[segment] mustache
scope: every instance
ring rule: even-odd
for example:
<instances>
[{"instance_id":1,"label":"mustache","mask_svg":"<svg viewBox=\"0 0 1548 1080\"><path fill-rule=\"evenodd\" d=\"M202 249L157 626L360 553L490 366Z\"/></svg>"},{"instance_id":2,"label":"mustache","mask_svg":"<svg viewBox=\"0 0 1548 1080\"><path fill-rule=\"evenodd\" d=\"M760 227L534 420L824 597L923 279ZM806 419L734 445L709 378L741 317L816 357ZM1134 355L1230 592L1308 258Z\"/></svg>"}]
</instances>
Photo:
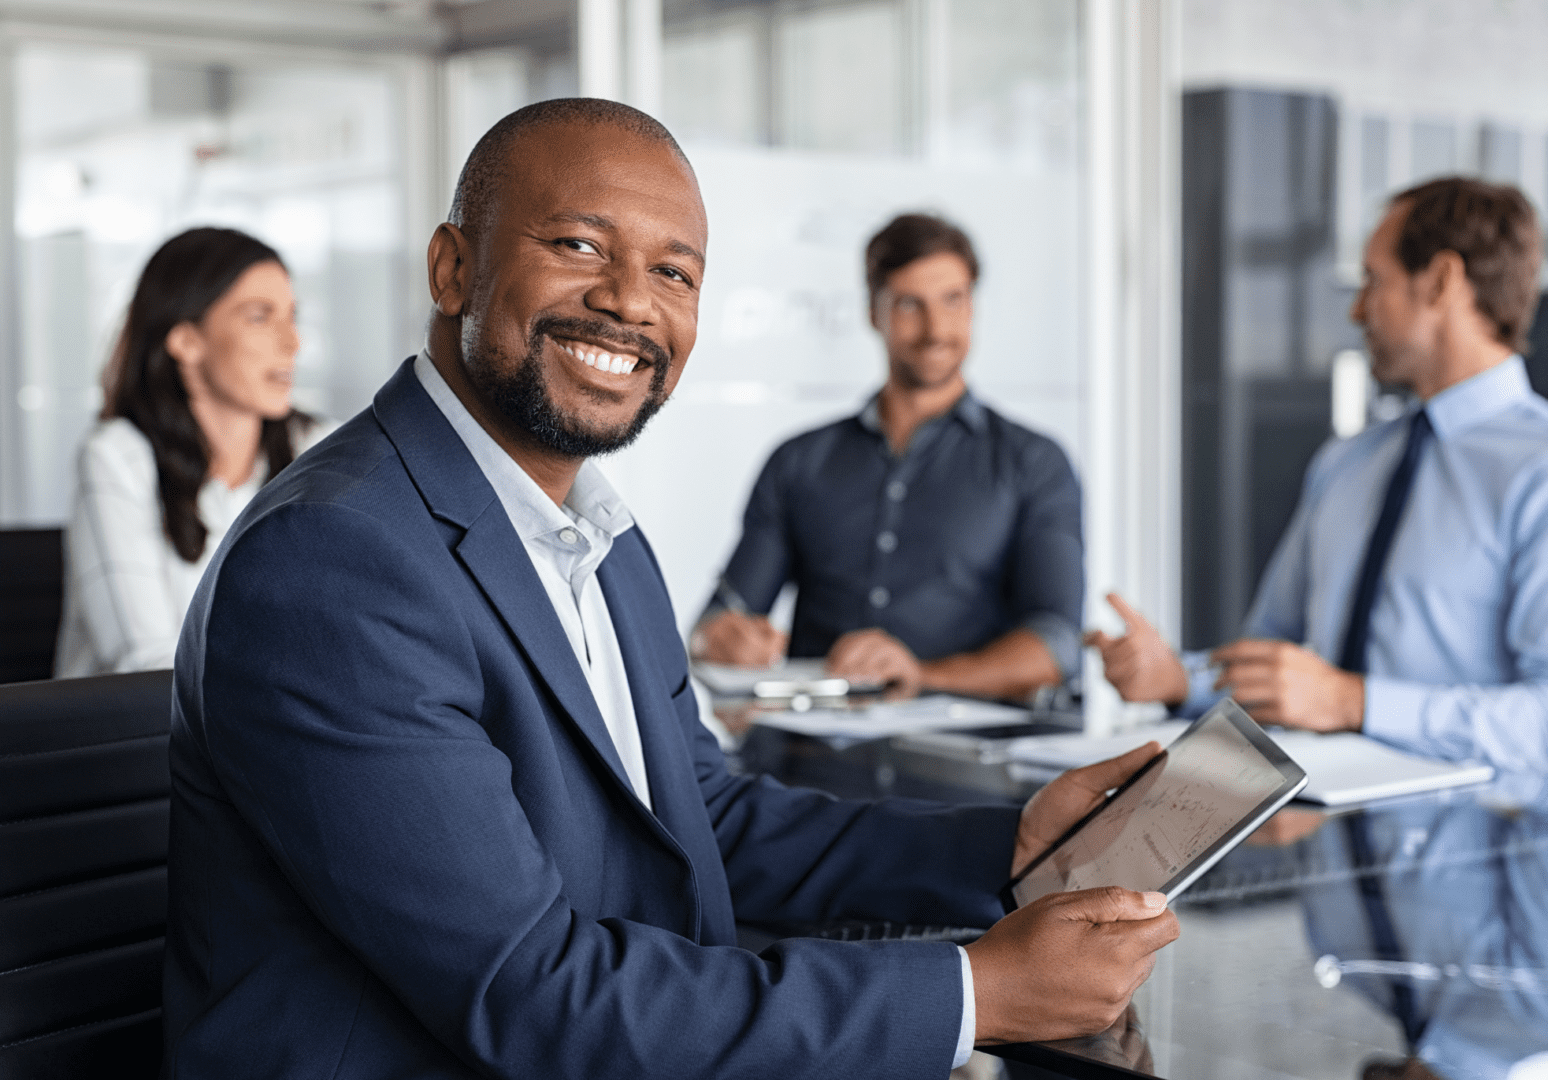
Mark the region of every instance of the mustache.
<instances>
[{"instance_id":1,"label":"mustache","mask_svg":"<svg viewBox=\"0 0 1548 1080\"><path fill-rule=\"evenodd\" d=\"M540 316L533 324L531 335L534 340L541 337L570 337L587 339L616 347L617 351L635 352L645 363L663 370L669 365L669 357L663 348L647 337L639 333L625 330L604 321L556 316Z\"/></svg>"}]
</instances>

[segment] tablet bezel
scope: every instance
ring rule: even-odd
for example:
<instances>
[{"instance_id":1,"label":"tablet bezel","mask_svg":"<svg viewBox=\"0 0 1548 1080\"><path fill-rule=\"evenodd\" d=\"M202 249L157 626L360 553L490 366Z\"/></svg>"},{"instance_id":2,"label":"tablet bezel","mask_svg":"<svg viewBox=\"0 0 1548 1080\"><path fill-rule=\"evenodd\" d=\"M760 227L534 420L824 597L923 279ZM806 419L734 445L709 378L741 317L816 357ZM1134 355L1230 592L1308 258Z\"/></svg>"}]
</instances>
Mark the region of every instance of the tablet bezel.
<instances>
[{"instance_id":1,"label":"tablet bezel","mask_svg":"<svg viewBox=\"0 0 1548 1080\"><path fill-rule=\"evenodd\" d=\"M1171 743L1110 794L1102 803L1079 820L1001 889L1000 898L1007 914L1020 908L1013 891L1021 881L1150 771L1158 766L1207 722L1224 717L1281 776L1281 783L1274 791L1228 829L1216 842L1185 865L1159 889L1170 902L1294 797L1307 784L1307 775L1261 728L1233 699L1225 698L1208 710Z\"/></svg>"}]
</instances>

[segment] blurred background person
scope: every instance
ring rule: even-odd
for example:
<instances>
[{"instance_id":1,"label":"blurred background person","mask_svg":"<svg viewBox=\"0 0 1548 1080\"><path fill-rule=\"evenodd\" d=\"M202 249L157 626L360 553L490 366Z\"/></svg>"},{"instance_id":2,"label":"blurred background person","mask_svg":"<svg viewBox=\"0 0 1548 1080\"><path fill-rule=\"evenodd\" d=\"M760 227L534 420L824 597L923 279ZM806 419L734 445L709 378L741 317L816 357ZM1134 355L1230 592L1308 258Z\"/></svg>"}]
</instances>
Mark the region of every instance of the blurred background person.
<instances>
[{"instance_id":1,"label":"blurred background person","mask_svg":"<svg viewBox=\"0 0 1548 1080\"><path fill-rule=\"evenodd\" d=\"M1228 692L1262 723L1324 731L1359 731L1410 752L1447 760L1476 759L1541 775L1548 769L1548 403L1532 390L1522 356L1536 309L1542 245L1536 214L1520 189L1452 176L1398 193L1366 246L1363 284L1349 315L1364 331L1375 379L1414 395L1405 415L1325 446L1307 470L1302 498L1263 578L1239 639L1212 652L1173 653L1153 627L1114 593L1110 598L1129 625L1120 638L1094 631L1107 678L1128 701L1162 701L1191 717Z\"/></svg>"},{"instance_id":2,"label":"blurred background person","mask_svg":"<svg viewBox=\"0 0 1548 1080\"><path fill-rule=\"evenodd\" d=\"M199 579L230 525L260 487L331 429L291 407L292 378L299 341L290 276L275 250L240 230L195 227L170 239L151 257L140 277L117 345L104 376L105 403L100 422L83 443L78 460L78 490L67 532L65 604L55 676L70 677L170 667L182 621Z\"/></svg>"},{"instance_id":3,"label":"blurred background person","mask_svg":"<svg viewBox=\"0 0 1548 1080\"><path fill-rule=\"evenodd\" d=\"M742 537L693 638L693 652L705 661L763 667L782 657L827 657L830 672L856 681L891 685L911 694L924 687L1018 700L1067 678L1079 663L1084 578L1080 488L1065 453L1054 441L1000 416L971 393L961 371L973 340L973 295L980 264L964 231L937 216L906 214L895 218L869 241L865 258L871 323L885 342L888 380L859 414L793 438L774 452L755 485L745 514ZM789 641L765 617L785 583L794 581L798 593Z\"/></svg>"}]
</instances>

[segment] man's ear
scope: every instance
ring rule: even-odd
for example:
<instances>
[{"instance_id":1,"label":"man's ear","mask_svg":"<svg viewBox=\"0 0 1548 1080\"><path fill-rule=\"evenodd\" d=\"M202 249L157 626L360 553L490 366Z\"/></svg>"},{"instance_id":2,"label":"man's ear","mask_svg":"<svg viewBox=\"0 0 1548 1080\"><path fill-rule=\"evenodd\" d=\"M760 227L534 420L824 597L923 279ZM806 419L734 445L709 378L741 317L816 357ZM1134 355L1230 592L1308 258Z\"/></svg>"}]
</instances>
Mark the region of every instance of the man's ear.
<instances>
[{"instance_id":1,"label":"man's ear","mask_svg":"<svg viewBox=\"0 0 1548 1080\"><path fill-rule=\"evenodd\" d=\"M463 232L456 226L449 223L441 223L433 235L427 251L427 265L430 293L439 314L448 318L456 318L462 314L472 277L472 248Z\"/></svg>"},{"instance_id":2,"label":"man's ear","mask_svg":"<svg viewBox=\"0 0 1548 1080\"><path fill-rule=\"evenodd\" d=\"M885 336L885 330L882 324L880 311L883 300L883 295L880 291L870 295L868 307L869 320L873 328Z\"/></svg>"},{"instance_id":3,"label":"man's ear","mask_svg":"<svg viewBox=\"0 0 1548 1080\"><path fill-rule=\"evenodd\" d=\"M1429 305L1442 303L1444 299L1458 290L1465 294L1467 306L1472 307L1475 298L1472 283L1467 279L1465 262L1455 250L1446 249L1437 252L1420 276L1421 297Z\"/></svg>"}]
</instances>

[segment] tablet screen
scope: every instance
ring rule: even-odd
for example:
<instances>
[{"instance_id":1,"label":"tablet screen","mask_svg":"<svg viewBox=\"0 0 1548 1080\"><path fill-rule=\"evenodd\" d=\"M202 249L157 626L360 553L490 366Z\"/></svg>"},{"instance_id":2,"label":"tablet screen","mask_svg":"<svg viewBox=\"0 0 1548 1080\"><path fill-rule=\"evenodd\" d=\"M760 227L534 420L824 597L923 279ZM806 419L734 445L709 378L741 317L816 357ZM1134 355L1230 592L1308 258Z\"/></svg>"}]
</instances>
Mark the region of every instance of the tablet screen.
<instances>
[{"instance_id":1,"label":"tablet screen","mask_svg":"<svg viewBox=\"0 0 1548 1080\"><path fill-rule=\"evenodd\" d=\"M1233 702L1225 702L1211 710L1108 801L1045 854L1010 889L1018 906L1048 893L1114 885L1140 891L1163 891L1170 899L1293 795L1305 781L1304 773L1269 741Z\"/></svg>"}]
</instances>

